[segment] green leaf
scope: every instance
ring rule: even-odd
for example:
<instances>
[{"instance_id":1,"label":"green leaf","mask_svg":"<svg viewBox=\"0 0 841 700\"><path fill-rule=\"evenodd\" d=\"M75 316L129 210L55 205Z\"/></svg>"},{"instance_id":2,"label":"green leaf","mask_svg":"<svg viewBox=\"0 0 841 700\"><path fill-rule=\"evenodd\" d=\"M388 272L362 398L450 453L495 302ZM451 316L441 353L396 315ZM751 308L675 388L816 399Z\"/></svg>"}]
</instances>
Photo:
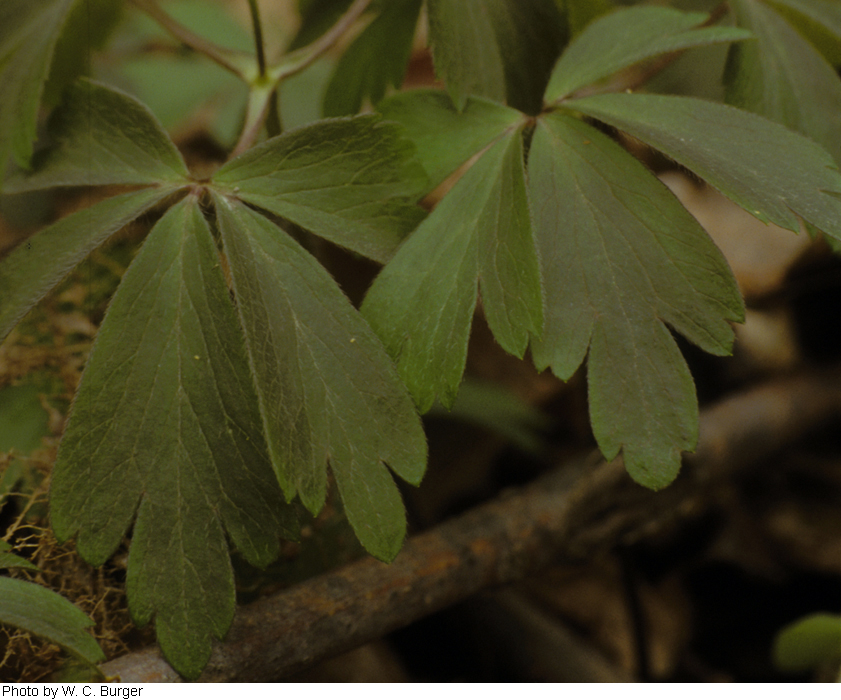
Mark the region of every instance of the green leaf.
<instances>
[{"instance_id":1,"label":"green leaf","mask_svg":"<svg viewBox=\"0 0 841 700\"><path fill-rule=\"evenodd\" d=\"M768 0L770 4L783 8L787 8L812 20L823 25L841 40L841 6L834 0Z\"/></svg>"},{"instance_id":2,"label":"green leaf","mask_svg":"<svg viewBox=\"0 0 841 700\"><path fill-rule=\"evenodd\" d=\"M121 18L124 3L120 0L78 0L67 18L53 53L48 79L44 89L42 102L51 108L57 105L60 101L63 90L81 76L90 74L92 50L103 48Z\"/></svg>"},{"instance_id":3,"label":"green leaf","mask_svg":"<svg viewBox=\"0 0 841 700\"><path fill-rule=\"evenodd\" d=\"M825 147L837 163L841 165L841 121L837 118L841 111L841 81L832 66L776 12L764 4L753 0L735 0L731 5L740 26L750 29L757 38L757 42L745 42L731 46L727 69L727 99L731 104L758 113L812 138Z\"/></svg>"},{"instance_id":4,"label":"green leaf","mask_svg":"<svg viewBox=\"0 0 841 700\"><path fill-rule=\"evenodd\" d=\"M775 7L791 21L794 25L821 53L834 66L838 66L841 61L841 5L835 0L769 0L769 4Z\"/></svg>"},{"instance_id":5,"label":"green leaf","mask_svg":"<svg viewBox=\"0 0 841 700\"><path fill-rule=\"evenodd\" d=\"M32 385L15 385L0 388L0 452L8 452L14 449L23 454L28 454L42 445L41 438L49 434L48 415L40 403L38 388Z\"/></svg>"},{"instance_id":6,"label":"green leaf","mask_svg":"<svg viewBox=\"0 0 841 700\"><path fill-rule=\"evenodd\" d=\"M614 10L615 6L611 0L555 0L559 7L566 15L570 35L574 37L582 31L589 24L598 17Z\"/></svg>"},{"instance_id":7,"label":"green leaf","mask_svg":"<svg viewBox=\"0 0 841 700\"><path fill-rule=\"evenodd\" d=\"M775 640L773 653L775 665L783 671L792 672L801 672L815 669L823 664L841 661L841 616L824 613L817 613L800 619L788 625L779 632Z\"/></svg>"},{"instance_id":8,"label":"green leaf","mask_svg":"<svg viewBox=\"0 0 841 700\"><path fill-rule=\"evenodd\" d=\"M5 192L12 193L61 186L81 186L119 184L147 185L185 182L188 175L187 167L175 146L146 107L124 93L91 81L81 80L67 92L65 101L51 119L49 131L56 145L34 155L32 173L19 173L6 183Z\"/></svg>"},{"instance_id":9,"label":"green leaf","mask_svg":"<svg viewBox=\"0 0 841 700\"><path fill-rule=\"evenodd\" d=\"M484 311L496 339L505 350L522 357L531 334L540 334L542 301L538 262L532 238L525 184L521 133L515 132L498 141L470 168L376 278L361 309L397 363L401 375L422 413L429 409L437 395L447 407L453 404L464 369L468 337L479 287L481 291Z\"/></svg>"},{"instance_id":10,"label":"green leaf","mask_svg":"<svg viewBox=\"0 0 841 700\"><path fill-rule=\"evenodd\" d=\"M468 376L461 385L458 395L450 410L435 405L427 415L450 420L458 420L484 428L503 437L524 452L537 456L545 454L548 444L543 434L551 428L552 422L548 416L537 408L528 404L511 390L497 383L471 380Z\"/></svg>"},{"instance_id":11,"label":"green leaf","mask_svg":"<svg viewBox=\"0 0 841 700\"><path fill-rule=\"evenodd\" d=\"M563 17L552 0L429 0L427 6L429 22L429 38L437 74L444 81L457 109L464 108L468 94L501 102L507 102L513 107L529 113L536 113L541 109L543 93L552 68L566 37L566 27Z\"/></svg>"},{"instance_id":12,"label":"green leaf","mask_svg":"<svg viewBox=\"0 0 841 700\"><path fill-rule=\"evenodd\" d=\"M0 180L10 155L22 167L26 167L32 154L32 145L35 141L38 110L56 44L76 0L4 0L0 5L0 103L3 107L0 111Z\"/></svg>"},{"instance_id":13,"label":"green leaf","mask_svg":"<svg viewBox=\"0 0 841 700\"><path fill-rule=\"evenodd\" d=\"M0 552L0 570L12 568L23 568L37 571L38 567L32 564L25 559L10 553Z\"/></svg>"},{"instance_id":14,"label":"green leaf","mask_svg":"<svg viewBox=\"0 0 841 700\"><path fill-rule=\"evenodd\" d=\"M750 33L742 29L727 27L698 27L709 18L705 13L687 13L670 8L652 7L634 7L613 12L594 21L570 43L553 70L545 96L547 102L555 102L582 88L598 82L625 68L661 54L717 43L742 40L751 37Z\"/></svg>"},{"instance_id":15,"label":"green leaf","mask_svg":"<svg viewBox=\"0 0 841 700\"><path fill-rule=\"evenodd\" d=\"M222 638L232 621L235 604L233 578L225 532L249 562L264 567L278 555L278 536L292 534L293 520L271 470L242 337L213 239L192 195L173 207L156 225L123 278L100 329L71 412L52 476L51 523L61 542L76 534L79 553L93 565L100 565L114 552L134 521L126 588L132 617L141 626L155 616L158 641L169 662L186 678L197 677L209 657L212 637Z\"/></svg>"},{"instance_id":16,"label":"green leaf","mask_svg":"<svg viewBox=\"0 0 841 700\"><path fill-rule=\"evenodd\" d=\"M626 468L636 481L651 488L662 488L672 481L680 468L680 450L692 450L697 442L698 410L692 378L666 323L709 353L729 354L734 334L727 321L742 321L743 309L737 286L724 258L700 226L661 182L619 145L582 121L557 113L541 120L532 141L529 164L530 194L546 299L544 335L532 341L532 355L539 370L549 366L566 381L588 355L588 383L591 421L598 444L608 460L622 450Z\"/></svg>"},{"instance_id":17,"label":"green leaf","mask_svg":"<svg viewBox=\"0 0 841 700\"><path fill-rule=\"evenodd\" d=\"M412 160L413 148L396 125L384 123L373 115L362 117L325 120L266 141L223 166L213 178L215 184L224 186L239 198L291 221L339 245L381 262L390 258L395 248L423 217L423 211L413 203L422 195L426 179L421 168Z\"/></svg>"},{"instance_id":18,"label":"green leaf","mask_svg":"<svg viewBox=\"0 0 841 700\"><path fill-rule=\"evenodd\" d=\"M329 30L350 7L352 0L299 0L298 7L301 18L301 23L295 36L289 46L289 52L304 47L317 39Z\"/></svg>"},{"instance_id":19,"label":"green leaf","mask_svg":"<svg viewBox=\"0 0 841 700\"><path fill-rule=\"evenodd\" d=\"M829 154L812 141L762 117L731 107L691 98L647 95L614 94L595 96L568 102L566 106L617 127L655 148L689 169L744 209L764 222L770 221L792 231L800 231L799 217L830 236L841 239L841 197L841 175Z\"/></svg>"},{"instance_id":20,"label":"green leaf","mask_svg":"<svg viewBox=\"0 0 841 700\"><path fill-rule=\"evenodd\" d=\"M151 188L116 196L74 213L31 236L0 261L0 341L6 337L25 314L93 250L125 225L171 194L176 188Z\"/></svg>"},{"instance_id":21,"label":"green leaf","mask_svg":"<svg viewBox=\"0 0 841 700\"><path fill-rule=\"evenodd\" d=\"M335 478L349 520L365 549L383 560L394 559L405 536L405 516L400 495L386 466L411 484L419 484L426 465L426 442L420 422L411 401L381 343L322 266L281 229L233 199L216 196L215 200L219 225L228 259L258 394L264 429L276 475L288 499L298 495L310 512L319 512L325 500L328 461Z\"/></svg>"},{"instance_id":22,"label":"green leaf","mask_svg":"<svg viewBox=\"0 0 841 700\"><path fill-rule=\"evenodd\" d=\"M422 0L391 0L342 55L327 89L324 100L324 115L329 117L357 114L367 98L375 105L383 98L389 86L398 88L402 83L410 56Z\"/></svg>"},{"instance_id":23,"label":"green leaf","mask_svg":"<svg viewBox=\"0 0 841 700\"><path fill-rule=\"evenodd\" d=\"M27 560L11 553L11 547L7 542L0 540L0 569L17 568L38 571L38 567Z\"/></svg>"},{"instance_id":24,"label":"green leaf","mask_svg":"<svg viewBox=\"0 0 841 700\"><path fill-rule=\"evenodd\" d=\"M92 664L104 661L105 656L96 641L83 630L93 626L92 620L80 610L58 594L35 583L0 576L0 623L27 630L61 646Z\"/></svg>"},{"instance_id":25,"label":"green leaf","mask_svg":"<svg viewBox=\"0 0 841 700\"><path fill-rule=\"evenodd\" d=\"M0 477L0 509L3 506L7 498L24 478L25 472L24 464L18 459L10 459L5 469ZM0 544L0 552L5 544Z\"/></svg>"},{"instance_id":26,"label":"green leaf","mask_svg":"<svg viewBox=\"0 0 841 700\"><path fill-rule=\"evenodd\" d=\"M424 89L398 93L380 103L378 109L385 119L398 122L405 130L406 134L416 147L417 157L429 177L429 188L434 189L460 166L504 134L525 121L525 116L517 110L480 98L468 98L460 111L456 110L447 94L438 90Z\"/></svg>"},{"instance_id":27,"label":"green leaf","mask_svg":"<svg viewBox=\"0 0 841 700\"><path fill-rule=\"evenodd\" d=\"M186 50L149 16L141 12L128 13L115 42L120 42L121 60L110 64L107 69L108 80L136 97L153 112L170 133L191 128L191 122L200 112L201 125L223 146L232 148L239 132L248 94L248 85L236 75L196 52ZM229 3L208 2L204 0L178 0L166 2L166 10L173 18L197 34L226 48L254 54L254 38L232 14L234 7ZM153 53L148 50L149 46L163 47Z\"/></svg>"}]
</instances>

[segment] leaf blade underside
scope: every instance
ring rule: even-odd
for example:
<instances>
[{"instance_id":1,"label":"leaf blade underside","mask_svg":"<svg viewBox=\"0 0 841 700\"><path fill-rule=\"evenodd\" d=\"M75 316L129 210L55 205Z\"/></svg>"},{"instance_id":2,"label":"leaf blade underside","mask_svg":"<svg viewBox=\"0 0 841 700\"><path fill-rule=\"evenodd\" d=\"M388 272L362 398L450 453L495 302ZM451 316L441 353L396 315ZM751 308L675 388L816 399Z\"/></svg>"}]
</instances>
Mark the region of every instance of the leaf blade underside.
<instances>
[{"instance_id":1,"label":"leaf blade underside","mask_svg":"<svg viewBox=\"0 0 841 700\"><path fill-rule=\"evenodd\" d=\"M361 309L396 362L401 375L422 413L429 409L437 396L447 406L454 401L465 365L468 336L480 287L486 316L497 340L507 351L522 357L531 333L539 333L542 321L542 302L538 262L532 238L525 184L521 133L515 132L500 139L467 171L374 281Z\"/></svg>"},{"instance_id":2,"label":"leaf blade underside","mask_svg":"<svg viewBox=\"0 0 841 700\"><path fill-rule=\"evenodd\" d=\"M335 477L348 519L366 550L385 561L393 559L403 542L406 524L402 501L389 469L413 485L419 483L426 465L426 441L417 413L381 343L322 266L280 228L235 200L215 195L217 216L231 271L240 317L244 328L264 426L276 475L288 499L298 495L309 510L317 513L325 501L328 462Z\"/></svg>"},{"instance_id":3,"label":"leaf blade underside","mask_svg":"<svg viewBox=\"0 0 841 700\"><path fill-rule=\"evenodd\" d=\"M403 238L423 217L423 211L414 204L424 193L426 178L421 168L412 159L414 149L396 125L384 123L376 117L366 116L325 120L286 133L253 148L223 166L214 176L213 182L229 189L239 198L291 221L334 243L380 262L389 259Z\"/></svg>"},{"instance_id":4,"label":"leaf blade underside","mask_svg":"<svg viewBox=\"0 0 841 700\"><path fill-rule=\"evenodd\" d=\"M588 355L588 381L591 421L598 444L608 460L622 450L627 470L635 480L651 488L661 488L672 481L680 468L680 451L693 449L697 440L698 409L691 375L665 323L710 353L728 354L734 334L728 322L742 320L742 302L726 261L704 231L660 182L621 147L593 128L573 117L557 114L542 119L533 139L529 165L529 178L535 230L547 303L544 334L532 340L532 354L539 370L549 366L566 381Z\"/></svg>"},{"instance_id":5,"label":"leaf blade underside","mask_svg":"<svg viewBox=\"0 0 841 700\"><path fill-rule=\"evenodd\" d=\"M165 657L185 678L197 677L209 657L212 637L222 638L232 620L235 604L232 572L225 531L247 559L259 567L268 564L278 554L278 535L293 535L294 517L285 505L268 460L242 338L209 229L192 195L175 206L158 222L124 276L101 327L74 403L53 473L51 491L51 522L60 541L77 534L77 549L91 564L100 565L113 553L134 520L134 528L128 566L127 589L132 618L141 626L155 616L158 639Z\"/></svg>"}]
</instances>

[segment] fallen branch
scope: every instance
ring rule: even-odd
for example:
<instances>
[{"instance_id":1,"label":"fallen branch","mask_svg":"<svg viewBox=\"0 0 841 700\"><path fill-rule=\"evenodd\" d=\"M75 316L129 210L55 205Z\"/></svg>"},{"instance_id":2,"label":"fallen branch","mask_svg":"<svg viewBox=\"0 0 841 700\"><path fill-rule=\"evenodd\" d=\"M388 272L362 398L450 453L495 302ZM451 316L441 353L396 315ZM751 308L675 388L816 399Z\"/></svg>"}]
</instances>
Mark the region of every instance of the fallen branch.
<instances>
[{"instance_id":1,"label":"fallen branch","mask_svg":"<svg viewBox=\"0 0 841 700\"><path fill-rule=\"evenodd\" d=\"M760 461L841 413L841 367L773 381L725 400L701 414L701 439L696 454L686 457L684 472L674 485L657 494L631 483L619 459L609 464L592 459L567 464L522 489L514 491L409 540L391 566L366 558L240 608L225 642L216 645L200 681L273 681L381 636L488 588L523 578L553 562L587 557L695 512L695 504L721 480ZM102 672L128 682L171 682L181 680L154 647L105 663Z\"/></svg>"}]
</instances>

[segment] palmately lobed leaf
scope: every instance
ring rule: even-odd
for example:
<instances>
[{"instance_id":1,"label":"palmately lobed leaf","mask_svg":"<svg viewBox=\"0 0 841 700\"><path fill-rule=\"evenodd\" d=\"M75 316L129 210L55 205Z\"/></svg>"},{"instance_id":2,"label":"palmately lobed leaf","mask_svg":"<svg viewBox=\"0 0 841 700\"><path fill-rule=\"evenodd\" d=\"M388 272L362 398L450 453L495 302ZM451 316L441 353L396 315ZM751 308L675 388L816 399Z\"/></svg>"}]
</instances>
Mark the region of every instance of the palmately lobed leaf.
<instances>
[{"instance_id":1,"label":"palmately lobed leaf","mask_svg":"<svg viewBox=\"0 0 841 700\"><path fill-rule=\"evenodd\" d=\"M387 261L408 232L415 228L425 214L415 203L426 191L426 176L413 158L414 149L397 125L384 122L371 114L358 117L326 120L282 134L251 149L220 168L212 179L218 189L225 189L242 200L271 212L343 247L380 262Z\"/></svg>"},{"instance_id":2,"label":"palmately lobed leaf","mask_svg":"<svg viewBox=\"0 0 841 700\"><path fill-rule=\"evenodd\" d=\"M729 353L734 334L728 322L743 320L742 300L726 261L702 228L663 184L619 145L580 120L560 113L541 118L532 142L529 164L529 185L546 302L544 333L532 340L532 355L539 370L549 366L566 381L587 357L590 414L594 433L605 458L612 459L622 450L626 467L635 480L653 489L670 484L680 468L680 450L692 450L697 442L698 410L692 377L665 323L705 350L719 355Z\"/></svg>"},{"instance_id":3,"label":"palmately lobed leaf","mask_svg":"<svg viewBox=\"0 0 841 700\"><path fill-rule=\"evenodd\" d=\"M632 135L670 157L696 174L744 209L761 220L769 221L792 231L800 231L800 218L836 240L841 239L841 174L829 154L812 140L757 115L728 106L686 97L633 94L597 95L571 101L566 106L605 122Z\"/></svg>"},{"instance_id":4,"label":"palmately lobed leaf","mask_svg":"<svg viewBox=\"0 0 841 700\"><path fill-rule=\"evenodd\" d=\"M551 104L584 87L592 85L630 66L662 54L710 44L737 41L751 38L751 33L743 29L731 27L700 27L709 17L704 13L689 13L670 8L641 6L618 10L595 20L570 43L553 70L544 99Z\"/></svg>"},{"instance_id":5,"label":"palmately lobed leaf","mask_svg":"<svg viewBox=\"0 0 841 700\"><path fill-rule=\"evenodd\" d=\"M419 483L426 466L426 443L420 421L411 400L383 346L325 269L282 229L235 199L216 195L214 199L220 230L229 264L269 450L277 477L288 499L298 495L305 506L316 514L325 502L328 463L334 475L347 517L366 550L384 560L392 560L402 545L406 527L403 504L389 469L413 485Z\"/></svg>"},{"instance_id":6,"label":"palmately lobed leaf","mask_svg":"<svg viewBox=\"0 0 841 700\"><path fill-rule=\"evenodd\" d=\"M361 309L388 350L422 413L429 409L437 396L447 406L454 401L465 366L468 336L479 289L488 322L498 341L506 351L523 356L531 333L539 334L542 321L542 302L538 263L531 232L523 162L522 134L518 130L503 137L478 159L399 250L374 281Z\"/></svg>"},{"instance_id":7,"label":"palmately lobed leaf","mask_svg":"<svg viewBox=\"0 0 841 700\"><path fill-rule=\"evenodd\" d=\"M226 534L249 561L263 567L278 554L278 535L294 536L294 515L285 505L269 462L242 334L221 269L216 246L192 194L159 220L124 276L101 326L74 402L51 479L51 522L60 541L76 535L78 552L95 566L110 557L134 522L127 581L130 610L139 625L155 616L158 638L165 656L183 676L197 677L210 653L211 637L223 637L233 617L235 598Z\"/></svg>"},{"instance_id":8,"label":"palmately lobed leaf","mask_svg":"<svg viewBox=\"0 0 841 700\"><path fill-rule=\"evenodd\" d=\"M152 113L143 105L125 93L93 81L81 80L67 90L63 104L51 117L48 132L55 144L34 156L31 172L18 172L5 183L4 192L11 193L65 186L122 185L158 185L187 182L188 170L179 152Z\"/></svg>"}]
</instances>

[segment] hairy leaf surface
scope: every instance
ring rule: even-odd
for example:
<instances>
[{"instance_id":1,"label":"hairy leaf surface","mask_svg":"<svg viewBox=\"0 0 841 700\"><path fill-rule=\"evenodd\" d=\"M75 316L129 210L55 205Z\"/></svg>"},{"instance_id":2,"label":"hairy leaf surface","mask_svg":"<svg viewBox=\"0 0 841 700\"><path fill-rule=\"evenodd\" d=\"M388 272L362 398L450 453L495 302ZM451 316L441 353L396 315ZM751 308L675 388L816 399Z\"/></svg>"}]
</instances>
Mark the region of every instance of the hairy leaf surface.
<instances>
[{"instance_id":1,"label":"hairy leaf surface","mask_svg":"<svg viewBox=\"0 0 841 700\"><path fill-rule=\"evenodd\" d=\"M36 135L38 109L56 44L76 0L4 0L0 5L0 121L0 180L11 155L22 168L28 165Z\"/></svg>"},{"instance_id":2,"label":"hairy leaf surface","mask_svg":"<svg viewBox=\"0 0 841 700\"><path fill-rule=\"evenodd\" d=\"M357 114L367 98L375 105L381 100L389 87L398 88L403 81L411 51L422 0L391 0L343 54L328 85L324 100L324 115L328 117Z\"/></svg>"},{"instance_id":3,"label":"hairy leaf surface","mask_svg":"<svg viewBox=\"0 0 841 700\"><path fill-rule=\"evenodd\" d=\"M94 664L105 660L105 655L93 637L84 630L94 625L90 618L60 595L38 584L2 576L0 580L0 623L26 630L57 644L77 655L89 663Z\"/></svg>"},{"instance_id":4,"label":"hairy leaf surface","mask_svg":"<svg viewBox=\"0 0 841 700\"><path fill-rule=\"evenodd\" d=\"M430 43L437 75L443 79L457 109L463 109L468 94L510 104L514 107L530 113L540 111L543 93L553 65L563 45L566 35L565 21L552 0L429 0L428 5Z\"/></svg>"},{"instance_id":5,"label":"hairy leaf surface","mask_svg":"<svg viewBox=\"0 0 841 700\"><path fill-rule=\"evenodd\" d=\"M140 191L119 195L72 214L33 235L0 261L0 341L6 337L25 314L91 252L117 231L172 193L175 188L151 188Z\"/></svg>"},{"instance_id":6,"label":"hairy leaf surface","mask_svg":"<svg viewBox=\"0 0 841 700\"><path fill-rule=\"evenodd\" d=\"M728 61L727 99L731 104L758 113L812 138L825 147L837 163L841 163L841 81L832 66L787 21L771 8L755 0L734 0L732 6L739 24L752 31L758 40L732 45Z\"/></svg>"},{"instance_id":7,"label":"hairy leaf surface","mask_svg":"<svg viewBox=\"0 0 841 700\"><path fill-rule=\"evenodd\" d=\"M215 197L217 215L230 268L258 395L261 415L271 457L279 482L289 500L296 495L313 514L320 510L325 500L328 462L335 477L348 519L365 548L380 559L391 560L404 542L406 523L401 497L386 466L411 484L419 484L426 465L426 444L419 417L380 341L321 265L280 228L234 199Z\"/></svg>"},{"instance_id":8,"label":"hairy leaf surface","mask_svg":"<svg viewBox=\"0 0 841 700\"><path fill-rule=\"evenodd\" d=\"M423 171L412 159L414 148L401 134L398 126L382 122L376 117L368 115L354 118L327 120L283 134L251 149L223 166L213 178L215 184L224 186L239 198L291 221L339 245L381 262L388 260L402 239L423 217L423 211L413 203L423 194L426 181Z\"/></svg>"},{"instance_id":9,"label":"hairy leaf surface","mask_svg":"<svg viewBox=\"0 0 841 700\"><path fill-rule=\"evenodd\" d=\"M571 101L566 105L623 130L662 152L694 172L737 204L761 220L770 221L791 231L800 231L798 217L836 239L841 239L841 187L841 175L829 154L813 141L764 118L732 107L687 97L620 94L595 96Z\"/></svg>"},{"instance_id":10,"label":"hairy leaf surface","mask_svg":"<svg viewBox=\"0 0 841 700\"><path fill-rule=\"evenodd\" d=\"M81 186L119 184L145 185L184 182L188 175L187 167L177 149L151 112L133 98L113 88L87 80L81 80L68 90L63 105L52 116L49 132L55 145L34 155L31 173L18 173L7 181L4 190L10 193L64 186Z\"/></svg>"},{"instance_id":11,"label":"hairy leaf surface","mask_svg":"<svg viewBox=\"0 0 841 700\"><path fill-rule=\"evenodd\" d=\"M291 535L294 521L273 475L261 429L260 418L242 337L211 234L192 195L173 207L154 228L124 276L101 327L74 403L52 476L51 522L60 541L77 534L77 551L91 563L100 566L113 552L134 522L126 588L133 618L140 626L155 617L158 640L167 659L184 677L197 677L210 653L211 637L222 638L233 619L235 600L226 534L249 561L263 567L277 556L279 534Z\"/></svg>"},{"instance_id":12,"label":"hairy leaf surface","mask_svg":"<svg viewBox=\"0 0 841 700\"><path fill-rule=\"evenodd\" d=\"M403 126L408 137L416 146L417 157L429 177L429 189L435 188L459 167L505 133L524 121L525 117L521 112L497 103L479 98L468 98L460 111L456 109L447 94L439 90L423 89L414 91L401 92L381 102L378 108L384 118L397 122Z\"/></svg>"},{"instance_id":13,"label":"hairy leaf surface","mask_svg":"<svg viewBox=\"0 0 841 700\"><path fill-rule=\"evenodd\" d=\"M521 133L515 132L498 141L470 168L376 278L361 309L395 360L402 377L422 412L429 409L437 395L446 406L454 401L465 365L468 337L479 287L481 291L485 314L498 343L507 351L522 357L530 334L539 334L542 321L542 302L538 263L532 238L525 184Z\"/></svg>"},{"instance_id":14,"label":"hairy leaf surface","mask_svg":"<svg viewBox=\"0 0 841 700\"><path fill-rule=\"evenodd\" d=\"M662 183L616 143L578 119L560 114L542 119L533 138L529 166L530 191L546 301L545 333L532 341L532 354L539 370L549 366L566 381L588 355L588 380L591 421L598 444L609 460L622 449L626 467L634 479L650 488L661 488L672 481L680 468L680 451L693 449L697 440L698 412L692 377L665 323L710 353L729 354L734 334L727 321L741 320L743 311L736 284L725 260L705 232Z\"/></svg>"},{"instance_id":15,"label":"hairy leaf surface","mask_svg":"<svg viewBox=\"0 0 841 700\"><path fill-rule=\"evenodd\" d=\"M662 54L694 47L749 38L752 34L742 29L727 27L698 28L709 16L703 13L686 13L675 9L658 7L635 7L613 12L594 21L570 43L553 70L545 96L546 102L554 102L585 86L591 85L643 60Z\"/></svg>"}]
</instances>

